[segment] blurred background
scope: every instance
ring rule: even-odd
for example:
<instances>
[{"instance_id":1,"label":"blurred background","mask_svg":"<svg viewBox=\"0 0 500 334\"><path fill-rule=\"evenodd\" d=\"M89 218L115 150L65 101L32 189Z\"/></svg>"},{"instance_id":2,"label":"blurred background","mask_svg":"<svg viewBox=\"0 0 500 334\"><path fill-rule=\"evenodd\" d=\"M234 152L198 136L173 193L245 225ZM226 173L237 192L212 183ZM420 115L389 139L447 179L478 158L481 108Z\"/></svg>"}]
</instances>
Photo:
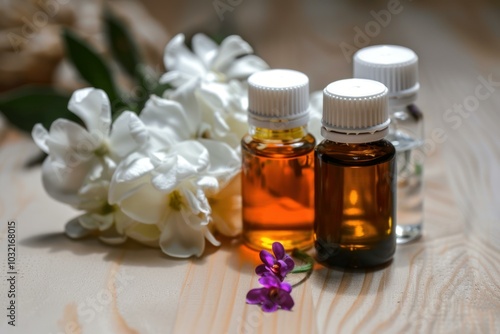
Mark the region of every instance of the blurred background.
<instances>
[{"instance_id":1,"label":"blurred background","mask_svg":"<svg viewBox=\"0 0 500 334\"><path fill-rule=\"evenodd\" d=\"M214 37L235 34L239 34L253 46L256 52L273 67L286 67L305 71L311 78L313 89L320 89L336 77L348 77L352 71L340 44L357 49L364 41L360 30L365 33L367 44L391 43L404 45L414 49L425 62L439 62L446 66L453 66L454 59L445 59L446 37L439 34L440 29L452 29L473 50L489 61L496 62L500 57L500 0L457 1L449 0L438 1L418 0L337 1L261 0L156 1L152 0L137 1L69 0L1 0L0 7L0 89L4 91L28 83L52 84L73 89L75 84L71 68L64 59L64 49L61 42L61 26L67 26L75 30L101 52L106 53L103 40L102 18L104 7L108 6L127 23L150 65L162 67L161 55L168 39L178 33L185 33L188 37L198 32L204 32ZM372 20L378 23L369 25Z\"/></svg>"},{"instance_id":2,"label":"blurred background","mask_svg":"<svg viewBox=\"0 0 500 334\"><path fill-rule=\"evenodd\" d=\"M425 83L427 75L436 76L458 72L473 76L479 73L498 73L500 68L500 0L459 1L401 0L352 1L246 0L167 1L97 0L1 0L0 8L0 102L14 89L30 84L54 87L65 94L88 84L68 60L61 36L63 27L67 27L91 45L108 63L120 83L126 86L131 84L113 59L106 41L103 19L105 11L113 13L126 27L139 48L142 60L152 73L159 75L164 72L162 57L164 48L169 39L178 33L184 33L188 40L194 33L203 32L219 40L228 35L239 34L252 45L256 54L263 58L271 67L290 68L305 72L311 79L311 90L320 90L331 81L352 76L351 57L354 52L364 46L383 43L404 45L415 50L420 58L421 77Z\"/></svg>"}]
</instances>

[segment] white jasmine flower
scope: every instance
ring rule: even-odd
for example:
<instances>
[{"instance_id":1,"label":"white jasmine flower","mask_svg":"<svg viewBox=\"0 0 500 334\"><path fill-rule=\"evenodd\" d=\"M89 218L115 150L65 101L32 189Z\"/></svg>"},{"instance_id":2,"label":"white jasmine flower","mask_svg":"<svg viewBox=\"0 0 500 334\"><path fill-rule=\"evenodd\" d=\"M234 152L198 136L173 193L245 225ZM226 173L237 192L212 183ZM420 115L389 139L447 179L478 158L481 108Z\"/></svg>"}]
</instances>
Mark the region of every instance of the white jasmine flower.
<instances>
[{"instance_id":1,"label":"white jasmine flower","mask_svg":"<svg viewBox=\"0 0 500 334\"><path fill-rule=\"evenodd\" d=\"M211 233L208 227L211 220L211 208L208 201L207 195L214 194L219 191L221 183L235 174L235 161L231 157L231 149L222 143L205 140L203 146L199 141L187 140L172 145L169 149L147 155L138 153L132 154L118 166L111 182L108 201L111 205L116 204L127 216L140 223L145 224L156 225L160 232L159 242L163 252L171 256L180 257L201 256L205 246L205 238L215 245L220 245Z\"/></svg>"},{"instance_id":2,"label":"white jasmine flower","mask_svg":"<svg viewBox=\"0 0 500 334\"><path fill-rule=\"evenodd\" d=\"M112 175L109 174L99 179L93 180L88 179L79 191L78 194L80 201L78 209L85 210L85 213L73 219L66 224L65 231L68 236L75 239L85 237L92 234L96 234L101 241L110 244L119 244L125 242L128 236L137 241L150 246L158 246L159 230L154 226L144 226L129 217L117 206L108 205L108 192L110 180Z\"/></svg>"},{"instance_id":3,"label":"white jasmine flower","mask_svg":"<svg viewBox=\"0 0 500 334\"><path fill-rule=\"evenodd\" d=\"M195 80L200 78L207 81L228 82L233 79L243 80L253 73L268 68L268 65L259 57L252 55L253 51L252 47L239 36L233 35L228 37L223 40L220 46L207 36L203 34L196 34L192 39L192 46L193 52L186 47L185 42L185 36L182 34L178 34L166 45L164 56L164 64L168 71L161 77L160 82L164 83L168 83L174 87L178 87L190 81Z\"/></svg>"},{"instance_id":4,"label":"white jasmine flower","mask_svg":"<svg viewBox=\"0 0 500 334\"><path fill-rule=\"evenodd\" d=\"M212 218L214 225L219 232L225 236L234 237L241 233L242 227L242 209L241 186L241 182L239 177L234 177L229 184L216 194L208 198L212 209Z\"/></svg>"},{"instance_id":5,"label":"white jasmine flower","mask_svg":"<svg viewBox=\"0 0 500 334\"><path fill-rule=\"evenodd\" d=\"M164 96L182 104L185 110L198 111L194 123L201 121L198 131L202 137L223 141L238 151L241 138L248 131L247 120L247 111L248 103L246 82L241 82L254 73L268 68L267 64L260 58L251 54L253 50L249 44L236 35L230 36L223 40L220 46L204 34L198 34L193 37L192 42L193 53L184 45L184 35L180 34L173 38L165 48L164 62L168 72L161 77L160 82L172 85L175 89L166 91Z\"/></svg>"},{"instance_id":6,"label":"white jasmine flower","mask_svg":"<svg viewBox=\"0 0 500 334\"><path fill-rule=\"evenodd\" d=\"M205 83L200 80L194 80L174 90L168 91L164 94L169 99L180 103L187 112L187 109L194 119L198 120L197 129L197 135L204 138L208 138L225 142L239 152L240 144L241 139L248 130L247 115L248 102L246 85L234 80L227 84L216 83L216 82Z\"/></svg>"},{"instance_id":7,"label":"white jasmine flower","mask_svg":"<svg viewBox=\"0 0 500 334\"><path fill-rule=\"evenodd\" d=\"M122 158L143 145L147 139L147 134L139 118L131 112L123 112L111 127L111 118L110 103L107 96L102 90L91 88L86 88L75 91L68 105L68 109L79 117L86 127L65 119L59 119L53 122L48 132L41 124L36 124L33 129L32 134L35 143L48 155L42 167L42 177L44 186L48 194L59 201L76 206L81 202L78 193L88 178L93 179L98 178L104 167L111 168Z\"/></svg>"}]
</instances>

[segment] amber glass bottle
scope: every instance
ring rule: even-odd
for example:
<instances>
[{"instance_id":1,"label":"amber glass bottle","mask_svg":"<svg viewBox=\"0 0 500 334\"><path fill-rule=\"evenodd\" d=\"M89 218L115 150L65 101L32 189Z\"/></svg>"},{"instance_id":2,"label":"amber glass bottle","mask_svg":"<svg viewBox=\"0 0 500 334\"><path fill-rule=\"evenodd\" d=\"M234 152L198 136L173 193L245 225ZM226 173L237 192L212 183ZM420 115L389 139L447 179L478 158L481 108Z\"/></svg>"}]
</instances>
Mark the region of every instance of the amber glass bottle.
<instances>
[{"instance_id":1,"label":"amber glass bottle","mask_svg":"<svg viewBox=\"0 0 500 334\"><path fill-rule=\"evenodd\" d=\"M305 249L311 247L313 243L314 198L314 153L315 141L313 136L307 132L309 87L307 76L299 72L290 70L270 70L254 74L249 79L249 132L242 140L242 180L243 222L243 241L247 246L259 250L264 248L271 249L272 243L279 240L288 251L294 248Z\"/></svg>"},{"instance_id":2,"label":"amber glass bottle","mask_svg":"<svg viewBox=\"0 0 500 334\"><path fill-rule=\"evenodd\" d=\"M358 268L372 267L386 263L393 257L396 245L395 234L395 175L396 171L395 148L390 142L384 139L388 132L387 88L379 82L362 79L348 79L334 82L325 88L324 93L323 120L322 135L326 138L315 148L315 245L318 261L331 266Z\"/></svg>"}]
</instances>

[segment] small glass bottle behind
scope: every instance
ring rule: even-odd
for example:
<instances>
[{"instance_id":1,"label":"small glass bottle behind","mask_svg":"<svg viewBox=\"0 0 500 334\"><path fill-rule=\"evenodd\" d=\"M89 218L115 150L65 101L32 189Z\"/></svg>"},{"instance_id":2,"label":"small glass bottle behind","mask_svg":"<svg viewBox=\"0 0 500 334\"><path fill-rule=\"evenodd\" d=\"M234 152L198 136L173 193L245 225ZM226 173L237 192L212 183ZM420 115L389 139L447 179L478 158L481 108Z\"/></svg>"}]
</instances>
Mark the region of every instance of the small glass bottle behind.
<instances>
[{"instance_id":1,"label":"small glass bottle behind","mask_svg":"<svg viewBox=\"0 0 500 334\"><path fill-rule=\"evenodd\" d=\"M396 228L397 244L403 244L417 239L422 236L423 216L423 167L425 155L423 151L424 136L423 117L422 113L414 104L419 89L418 74L418 58L414 51L405 47L392 45L377 45L361 49L354 56L354 77L376 80L386 85L389 91L389 106L391 121L388 138L395 147L397 152L397 164L398 168L397 177L397 224Z\"/></svg>"},{"instance_id":2,"label":"small glass bottle behind","mask_svg":"<svg viewBox=\"0 0 500 334\"><path fill-rule=\"evenodd\" d=\"M274 69L256 73L249 77L249 107L248 111L249 133L242 138L242 163L243 241L247 246L259 250L263 248L270 249L275 241L281 242L287 251L294 248L303 249L311 248L313 241L314 199L314 153L315 139L307 130L309 97L309 81L307 76L298 71Z\"/></svg>"},{"instance_id":3,"label":"small glass bottle behind","mask_svg":"<svg viewBox=\"0 0 500 334\"><path fill-rule=\"evenodd\" d=\"M388 133L389 120L387 105L387 88L379 82L362 79L347 79L334 82L327 86L323 92L324 102L321 134L325 139L315 148L315 245L318 261L330 266L354 268L367 268L381 265L391 260L395 251L395 180L396 172L395 147L385 137Z\"/></svg>"}]
</instances>

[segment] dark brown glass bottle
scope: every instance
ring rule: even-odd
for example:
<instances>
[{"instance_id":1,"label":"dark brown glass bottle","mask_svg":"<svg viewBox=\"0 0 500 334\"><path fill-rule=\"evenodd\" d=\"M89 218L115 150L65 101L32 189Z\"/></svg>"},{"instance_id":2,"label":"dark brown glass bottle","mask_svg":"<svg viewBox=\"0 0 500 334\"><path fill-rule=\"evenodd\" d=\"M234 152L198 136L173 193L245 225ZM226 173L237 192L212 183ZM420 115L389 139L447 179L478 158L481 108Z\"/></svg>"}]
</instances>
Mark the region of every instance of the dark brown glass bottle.
<instances>
[{"instance_id":1,"label":"dark brown glass bottle","mask_svg":"<svg viewBox=\"0 0 500 334\"><path fill-rule=\"evenodd\" d=\"M352 268L366 268L381 265L391 260L395 251L396 243L395 229L396 171L395 147L384 137L388 134L389 118L387 104L387 88L379 82L363 79L348 79L334 82L325 88L321 134L326 138L315 148L315 220L314 224L315 240L318 261L329 266Z\"/></svg>"},{"instance_id":2,"label":"dark brown glass bottle","mask_svg":"<svg viewBox=\"0 0 500 334\"><path fill-rule=\"evenodd\" d=\"M383 139L375 142L357 144L341 143L325 140L315 148L315 186L316 190L315 217L315 244L318 260L331 266L350 267L372 267L388 262L393 256L396 245L394 237L395 225L393 220L395 204L395 149L388 140Z\"/></svg>"}]
</instances>

